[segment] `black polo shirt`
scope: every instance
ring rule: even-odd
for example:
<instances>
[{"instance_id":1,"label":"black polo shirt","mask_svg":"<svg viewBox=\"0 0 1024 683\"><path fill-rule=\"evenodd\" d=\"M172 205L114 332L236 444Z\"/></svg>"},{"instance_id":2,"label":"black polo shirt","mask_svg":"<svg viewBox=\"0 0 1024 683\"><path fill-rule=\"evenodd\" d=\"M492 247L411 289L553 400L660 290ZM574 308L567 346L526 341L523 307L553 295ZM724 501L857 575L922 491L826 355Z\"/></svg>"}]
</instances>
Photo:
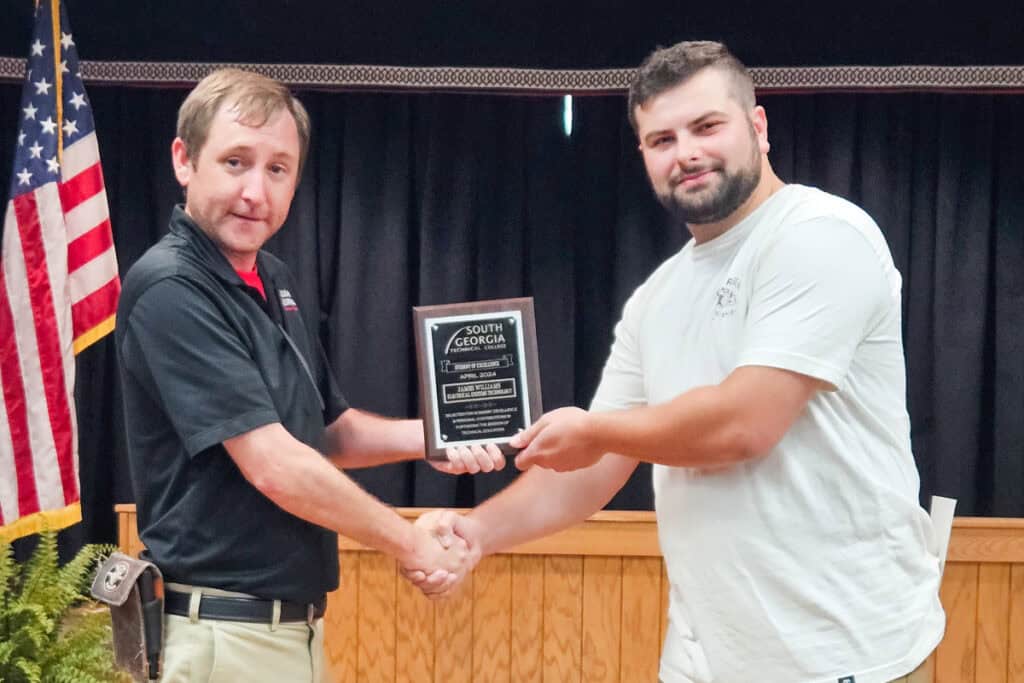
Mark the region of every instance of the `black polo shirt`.
<instances>
[{"instance_id":1,"label":"black polo shirt","mask_svg":"<svg viewBox=\"0 0 1024 683\"><path fill-rule=\"evenodd\" d=\"M250 593L267 598L308 602L338 587L337 534L286 513L246 481L221 444L224 440L279 421L295 438L319 450L326 426L347 408L316 338L307 327L295 299L290 273L281 261L264 251L257 255L257 267L266 289L267 301L244 283L218 248L178 206L171 216L170 233L145 253L126 275L119 305L116 338L121 371L132 484L137 505L139 532L150 556L168 580Z\"/></svg>"}]
</instances>

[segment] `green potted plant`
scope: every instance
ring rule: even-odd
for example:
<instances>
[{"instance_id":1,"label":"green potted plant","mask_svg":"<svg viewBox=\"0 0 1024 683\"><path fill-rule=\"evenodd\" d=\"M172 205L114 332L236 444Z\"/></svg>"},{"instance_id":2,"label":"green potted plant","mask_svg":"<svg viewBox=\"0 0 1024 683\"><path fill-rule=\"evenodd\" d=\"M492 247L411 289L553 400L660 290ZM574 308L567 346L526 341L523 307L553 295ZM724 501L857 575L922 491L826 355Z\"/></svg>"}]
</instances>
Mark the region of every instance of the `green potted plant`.
<instances>
[{"instance_id":1,"label":"green potted plant","mask_svg":"<svg viewBox=\"0 0 1024 683\"><path fill-rule=\"evenodd\" d=\"M0 544L0 681L11 683L103 683L131 680L114 668L111 625L108 609L89 598L88 586L100 561L115 549L108 545L85 545L73 559L61 568L58 563L56 531L45 531L39 534L37 548L24 564L15 563L13 549L8 542Z\"/></svg>"}]
</instances>

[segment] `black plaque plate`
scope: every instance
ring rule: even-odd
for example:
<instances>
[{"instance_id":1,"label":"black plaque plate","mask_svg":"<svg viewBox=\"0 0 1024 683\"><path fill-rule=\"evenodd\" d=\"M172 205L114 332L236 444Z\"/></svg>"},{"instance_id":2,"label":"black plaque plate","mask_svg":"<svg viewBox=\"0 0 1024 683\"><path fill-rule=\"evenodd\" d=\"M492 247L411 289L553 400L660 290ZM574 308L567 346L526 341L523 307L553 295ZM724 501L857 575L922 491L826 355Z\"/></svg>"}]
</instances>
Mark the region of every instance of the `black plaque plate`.
<instances>
[{"instance_id":1,"label":"black plaque plate","mask_svg":"<svg viewBox=\"0 0 1024 683\"><path fill-rule=\"evenodd\" d=\"M506 444L515 434L529 426L541 415L541 401L534 316L532 298L518 298L413 308L420 394L428 459L444 459L447 446L495 443L507 454L513 451Z\"/></svg>"}]
</instances>

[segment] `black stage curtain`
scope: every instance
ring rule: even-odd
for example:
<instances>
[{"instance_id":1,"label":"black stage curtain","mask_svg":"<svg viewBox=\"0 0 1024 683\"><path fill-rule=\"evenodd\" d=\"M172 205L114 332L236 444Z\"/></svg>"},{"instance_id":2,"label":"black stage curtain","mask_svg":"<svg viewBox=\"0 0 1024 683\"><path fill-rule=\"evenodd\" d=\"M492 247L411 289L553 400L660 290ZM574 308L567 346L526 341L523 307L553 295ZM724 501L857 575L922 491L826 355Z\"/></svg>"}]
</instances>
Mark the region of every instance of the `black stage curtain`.
<instances>
[{"instance_id":1,"label":"black stage curtain","mask_svg":"<svg viewBox=\"0 0 1024 683\"><path fill-rule=\"evenodd\" d=\"M997 65L1021 63L1020 27L1024 25L1024 5L1018 0L976 0L964 6L916 0L859 0L855 2L807 2L803 0L731 0L726 3L680 3L676 0L649 0L639 3L616 0L522 0L507 2L377 0L363 3L283 0L178 0L174 2L125 2L117 0L64 0L78 43L91 60L260 63L380 64L402 66L510 67L553 69L634 68L655 45L670 45L682 40L709 39L724 41L747 66L902 65ZM24 56L29 40L33 3L29 0L7 0L0 28L0 56Z\"/></svg>"},{"instance_id":2,"label":"black stage curtain","mask_svg":"<svg viewBox=\"0 0 1024 683\"><path fill-rule=\"evenodd\" d=\"M685 232L668 224L647 183L620 97L576 98L572 136L562 130L562 99L448 94L303 94L314 122L314 145L288 223L268 247L290 263L301 281L300 299L319 330L343 389L353 405L389 415L411 416L416 410L410 307L421 304L527 295L535 297L545 408L589 403L622 305L635 286L686 240ZM831 94L765 97L774 165L784 180L818 185L861 204L882 226L904 279L904 322L914 449L921 473L923 501L933 493L958 497L960 514L1024 517L1024 359L1019 342L1024 314L1024 162L1024 96L920 94ZM122 273L164 233L170 207L182 196L171 175L168 150L182 91L93 87L92 95ZM114 349L109 337L80 356L77 385L86 540L114 538L112 503L130 500ZM470 506L508 485L516 473L449 478L418 462L351 473L389 504L420 506ZM7 186L18 104L17 86L0 86L0 180ZM639 472L609 507L649 509L653 500L647 470Z\"/></svg>"}]
</instances>

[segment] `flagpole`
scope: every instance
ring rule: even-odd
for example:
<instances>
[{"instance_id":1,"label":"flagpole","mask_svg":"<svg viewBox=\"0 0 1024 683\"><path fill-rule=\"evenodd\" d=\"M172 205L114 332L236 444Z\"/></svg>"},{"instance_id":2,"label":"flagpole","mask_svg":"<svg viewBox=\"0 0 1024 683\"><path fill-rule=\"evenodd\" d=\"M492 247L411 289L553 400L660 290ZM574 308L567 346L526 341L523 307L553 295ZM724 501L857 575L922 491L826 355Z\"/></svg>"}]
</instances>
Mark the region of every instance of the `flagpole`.
<instances>
[{"instance_id":1,"label":"flagpole","mask_svg":"<svg viewBox=\"0 0 1024 683\"><path fill-rule=\"evenodd\" d=\"M50 5L52 34L53 38L53 51L56 99L55 103L57 123L57 159L59 164L63 165L63 97L62 93L63 85L63 73L61 67L61 47L60 0L51 0Z\"/></svg>"}]
</instances>

